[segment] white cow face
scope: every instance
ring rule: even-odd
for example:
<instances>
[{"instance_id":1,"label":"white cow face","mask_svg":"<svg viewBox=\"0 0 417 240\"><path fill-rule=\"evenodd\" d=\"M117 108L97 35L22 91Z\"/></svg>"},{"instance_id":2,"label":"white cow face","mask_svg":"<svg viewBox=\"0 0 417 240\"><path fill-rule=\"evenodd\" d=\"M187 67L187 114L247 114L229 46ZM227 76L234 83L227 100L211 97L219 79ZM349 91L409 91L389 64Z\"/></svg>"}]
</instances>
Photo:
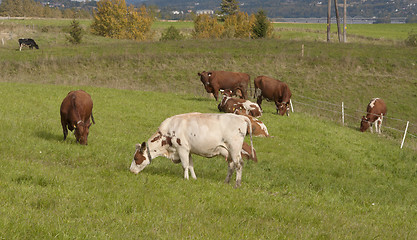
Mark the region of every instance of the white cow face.
<instances>
[{"instance_id":1,"label":"white cow face","mask_svg":"<svg viewBox=\"0 0 417 240\"><path fill-rule=\"evenodd\" d=\"M134 156L134 158L131 164L130 169L131 172L137 174L141 171L148 165L150 164L151 159L148 158L150 158L149 149L147 149L147 146L145 142L144 141L141 145L139 144L136 145L136 150Z\"/></svg>"}]
</instances>

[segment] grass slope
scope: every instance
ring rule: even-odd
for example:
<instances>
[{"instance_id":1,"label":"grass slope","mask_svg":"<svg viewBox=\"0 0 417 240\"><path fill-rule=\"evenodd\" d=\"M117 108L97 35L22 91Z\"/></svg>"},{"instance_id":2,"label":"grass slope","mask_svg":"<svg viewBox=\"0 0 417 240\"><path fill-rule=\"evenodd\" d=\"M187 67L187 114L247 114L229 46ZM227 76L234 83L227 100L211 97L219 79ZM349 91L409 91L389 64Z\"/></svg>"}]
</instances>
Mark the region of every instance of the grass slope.
<instances>
[{"instance_id":1,"label":"grass slope","mask_svg":"<svg viewBox=\"0 0 417 240\"><path fill-rule=\"evenodd\" d=\"M406 149L400 150L397 144L376 135L360 133L357 129L347 128L300 113L292 114L289 118L275 115L272 104L265 104L265 113L262 119L274 138L255 138L254 143L259 159L259 163L247 162L244 167L242 188L236 189L224 183L227 165L221 157L210 159L195 157L196 181L183 181L181 167L164 158L158 158L139 175L133 175L128 170L136 143L146 140L166 117L180 113L195 111L206 112L217 112L216 101L195 95L101 88L90 86L63 86L44 84L0 83L0 135L0 235L1 239L39 239L43 238L76 239L140 239L144 238L161 239L267 239L271 238L310 239L314 238L327 239L345 238L350 239L410 239L417 235L416 210L417 158L415 152ZM88 147L76 144L73 134L64 142L59 117L60 103L69 91L82 87L93 96L96 124L91 127Z\"/></svg>"}]
</instances>

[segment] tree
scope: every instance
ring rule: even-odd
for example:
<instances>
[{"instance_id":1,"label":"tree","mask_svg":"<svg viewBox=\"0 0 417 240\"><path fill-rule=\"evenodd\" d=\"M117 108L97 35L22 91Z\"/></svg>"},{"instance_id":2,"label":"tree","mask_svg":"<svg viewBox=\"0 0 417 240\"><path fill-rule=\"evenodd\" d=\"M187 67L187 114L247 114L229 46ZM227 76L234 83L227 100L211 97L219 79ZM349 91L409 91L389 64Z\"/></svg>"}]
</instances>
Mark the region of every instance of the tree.
<instances>
[{"instance_id":1,"label":"tree","mask_svg":"<svg viewBox=\"0 0 417 240\"><path fill-rule=\"evenodd\" d=\"M263 10L259 10L255 16L256 19L254 24L252 28L252 34L253 32L252 38L263 38L271 36L273 30L271 22L267 19L266 15Z\"/></svg>"},{"instance_id":2,"label":"tree","mask_svg":"<svg viewBox=\"0 0 417 240\"><path fill-rule=\"evenodd\" d=\"M251 31L255 21L255 19L254 15L248 16L248 14L243 12L238 12L238 13L231 15L227 16L225 20L224 25L225 30L224 32L224 36L230 38L250 38L251 35Z\"/></svg>"},{"instance_id":3,"label":"tree","mask_svg":"<svg viewBox=\"0 0 417 240\"><path fill-rule=\"evenodd\" d=\"M220 13L221 15L220 20L223 22L228 15L233 15L239 12L239 2L236 0L222 0L221 4L220 5L221 10Z\"/></svg>"},{"instance_id":4,"label":"tree","mask_svg":"<svg viewBox=\"0 0 417 240\"><path fill-rule=\"evenodd\" d=\"M74 19L71 23L69 30L69 36L67 36L67 40L71 43L73 44L77 44L81 43L83 34L83 30L79 22Z\"/></svg>"},{"instance_id":5,"label":"tree","mask_svg":"<svg viewBox=\"0 0 417 240\"><path fill-rule=\"evenodd\" d=\"M153 19L148 13L145 6L142 6L137 12L132 5L126 6L125 0L103 0L98 2L97 3L97 10L94 12L93 21L91 28L92 33L98 35L113 38L124 39L145 40L150 30Z\"/></svg>"},{"instance_id":6,"label":"tree","mask_svg":"<svg viewBox=\"0 0 417 240\"><path fill-rule=\"evenodd\" d=\"M174 27L175 26L171 26L163 32L161 37L160 40L160 41L175 40L180 40L184 39L184 37L179 30Z\"/></svg>"},{"instance_id":7,"label":"tree","mask_svg":"<svg viewBox=\"0 0 417 240\"><path fill-rule=\"evenodd\" d=\"M203 38L220 38L224 30L224 26L219 23L218 22L216 18L212 18L207 14L202 14L197 16L194 20L194 29L193 34L194 38L200 39Z\"/></svg>"}]
</instances>

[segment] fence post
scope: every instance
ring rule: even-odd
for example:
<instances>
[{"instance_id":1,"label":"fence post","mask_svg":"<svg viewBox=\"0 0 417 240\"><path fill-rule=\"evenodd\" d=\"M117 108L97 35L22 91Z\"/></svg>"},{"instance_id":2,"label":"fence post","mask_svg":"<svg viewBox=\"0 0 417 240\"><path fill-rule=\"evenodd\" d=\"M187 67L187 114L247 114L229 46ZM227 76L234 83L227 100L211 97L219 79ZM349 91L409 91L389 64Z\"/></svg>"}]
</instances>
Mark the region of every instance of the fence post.
<instances>
[{"instance_id":1,"label":"fence post","mask_svg":"<svg viewBox=\"0 0 417 240\"><path fill-rule=\"evenodd\" d=\"M407 132L409 124L409 121L407 121L406 127L404 133L404 134L400 148L401 148L402 150L403 146Z\"/></svg>"},{"instance_id":2,"label":"fence post","mask_svg":"<svg viewBox=\"0 0 417 240\"><path fill-rule=\"evenodd\" d=\"M342 102L342 123L344 127L344 102Z\"/></svg>"},{"instance_id":3,"label":"fence post","mask_svg":"<svg viewBox=\"0 0 417 240\"><path fill-rule=\"evenodd\" d=\"M302 46L301 50L302 48L301 53L301 57L304 57L304 44L302 44Z\"/></svg>"}]
</instances>

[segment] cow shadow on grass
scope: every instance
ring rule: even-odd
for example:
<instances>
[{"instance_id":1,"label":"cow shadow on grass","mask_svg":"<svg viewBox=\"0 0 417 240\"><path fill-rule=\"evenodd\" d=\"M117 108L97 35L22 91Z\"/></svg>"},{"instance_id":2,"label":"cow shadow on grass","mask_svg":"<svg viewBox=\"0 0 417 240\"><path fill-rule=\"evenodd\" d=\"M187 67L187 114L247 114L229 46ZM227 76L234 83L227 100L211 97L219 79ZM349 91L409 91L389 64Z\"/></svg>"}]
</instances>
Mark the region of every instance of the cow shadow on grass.
<instances>
[{"instance_id":1,"label":"cow shadow on grass","mask_svg":"<svg viewBox=\"0 0 417 240\"><path fill-rule=\"evenodd\" d=\"M208 102L212 102L213 101L214 103L214 98L211 97L211 98L200 96L191 97L189 96L186 96L182 97L183 100L190 101Z\"/></svg>"},{"instance_id":2,"label":"cow shadow on grass","mask_svg":"<svg viewBox=\"0 0 417 240\"><path fill-rule=\"evenodd\" d=\"M55 134L45 130L40 130L35 132L35 136L42 139L50 141L62 141L63 139L63 135L61 134Z\"/></svg>"}]
</instances>

